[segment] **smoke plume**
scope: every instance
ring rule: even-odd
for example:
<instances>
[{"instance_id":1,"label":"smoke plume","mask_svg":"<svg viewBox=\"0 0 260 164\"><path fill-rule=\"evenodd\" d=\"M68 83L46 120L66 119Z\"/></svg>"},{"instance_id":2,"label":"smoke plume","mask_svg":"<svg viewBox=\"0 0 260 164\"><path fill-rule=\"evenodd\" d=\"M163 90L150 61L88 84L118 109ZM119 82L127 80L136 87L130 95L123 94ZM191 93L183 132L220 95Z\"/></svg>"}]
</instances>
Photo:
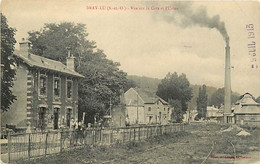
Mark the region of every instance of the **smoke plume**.
<instances>
[{"instance_id":1,"label":"smoke plume","mask_svg":"<svg viewBox=\"0 0 260 164\"><path fill-rule=\"evenodd\" d=\"M205 28L215 29L220 32L223 37L224 40L228 41L228 36L224 21L220 21L220 16L218 15L211 17L208 16L206 8L201 6L194 11L193 7L191 2L174 2L170 5L179 9L173 11L167 10L163 12L159 12L162 14L160 15L156 15L161 17L166 21L170 23L173 23L184 28L186 28L194 26L207 27ZM159 13L158 11L157 14Z\"/></svg>"}]
</instances>

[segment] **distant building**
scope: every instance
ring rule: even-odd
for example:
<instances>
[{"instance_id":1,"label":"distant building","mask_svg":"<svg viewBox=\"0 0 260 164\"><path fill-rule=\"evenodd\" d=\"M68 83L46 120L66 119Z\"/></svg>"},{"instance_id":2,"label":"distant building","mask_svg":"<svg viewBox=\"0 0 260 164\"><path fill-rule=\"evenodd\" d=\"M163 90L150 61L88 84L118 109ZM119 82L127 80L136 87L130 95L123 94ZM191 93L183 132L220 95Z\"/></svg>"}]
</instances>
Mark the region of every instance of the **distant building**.
<instances>
[{"instance_id":1,"label":"distant building","mask_svg":"<svg viewBox=\"0 0 260 164\"><path fill-rule=\"evenodd\" d=\"M237 101L235 105L234 114L234 120L236 124L240 124L260 126L260 104L255 101L250 93L246 93L239 98L241 99Z\"/></svg>"},{"instance_id":2,"label":"distant building","mask_svg":"<svg viewBox=\"0 0 260 164\"><path fill-rule=\"evenodd\" d=\"M188 109L184 115L183 113L183 122L186 122L195 121L195 118L198 113L196 109Z\"/></svg>"},{"instance_id":3,"label":"distant building","mask_svg":"<svg viewBox=\"0 0 260 164\"><path fill-rule=\"evenodd\" d=\"M15 51L13 56L16 61L16 74L14 82L13 93L17 98L11 106L8 112L1 113L1 120L2 126L9 124L15 125L18 127L25 128L28 123L32 127L43 130L48 129L57 129L61 126L65 126L69 127L72 118L77 119L78 115L78 79L84 77L74 70L74 61L75 59L72 55L68 54L67 61L67 65L62 64L62 63L29 53L30 42L23 40L20 44L20 51Z\"/></svg>"},{"instance_id":4,"label":"distant building","mask_svg":"<svg viewBox=\"0 0 260 164\"><path fill-rule=\"evenodd\" d=\"M171 119L172 110L173 110L167 102L158 96L148 91L138 88L131 88L124 94L126 106L126 116L129 121L130 125L137 124L167 124Z\"/></svg>"},{"instance_id":5,"label":"distant building","mask_svg":"<svg viewBox=\"0 0 260 164\"><path fill-rule=\"evenodd\" d=\"M213 106L207 106L207 108L206 119L213 122L217 122L220 123L222 118L223 118L223 110L217 108Z\"/></svg>"}]
</instances>

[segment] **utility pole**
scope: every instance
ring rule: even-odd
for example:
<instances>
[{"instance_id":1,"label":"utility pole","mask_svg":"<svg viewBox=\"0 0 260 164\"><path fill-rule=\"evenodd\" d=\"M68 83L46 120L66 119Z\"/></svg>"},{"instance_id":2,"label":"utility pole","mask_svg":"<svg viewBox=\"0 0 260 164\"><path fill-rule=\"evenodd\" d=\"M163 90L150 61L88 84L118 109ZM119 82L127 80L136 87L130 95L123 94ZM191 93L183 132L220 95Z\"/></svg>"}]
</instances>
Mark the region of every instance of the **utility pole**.
<instances>
[{"instance_id":1,"label":"utility pole","mask_svg":"<svg viewBox=\"0 0 260 164\"><path fill-rule=\"evenodd\" d=\"M138 93L137 96L137 123L139 123L138 108Z\"/></svg>"}]
</instances>

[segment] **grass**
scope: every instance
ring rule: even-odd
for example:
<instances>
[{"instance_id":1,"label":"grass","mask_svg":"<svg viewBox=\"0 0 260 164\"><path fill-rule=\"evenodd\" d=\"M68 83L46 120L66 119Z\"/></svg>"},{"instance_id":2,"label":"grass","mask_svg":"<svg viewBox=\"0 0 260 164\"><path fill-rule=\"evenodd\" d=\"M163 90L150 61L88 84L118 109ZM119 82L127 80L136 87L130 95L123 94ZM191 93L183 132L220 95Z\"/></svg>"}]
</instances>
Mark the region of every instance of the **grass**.
<instances>
[{"instance_id":1,"label":"grass","mask_svg":"<svg viewBox=\"0 0 260 164\"><path fill-rule=\"evenodd\" d=\"M136 142L132 141L124 144L117 144L109 146L101 146L93 147L87 146L83 148L73 149L75 150L59 153L61 154L47 156L46 158L40 158L29 161L17 161L17 163L31 163L50 164L93 163L166 163L201 163L212 149L212 142L217 142L212 152L212 155L224 154L227 156L233 156L233 148L230 142L232 142L236 149L237 156L241 156L246 154L251 151L259 151L259 129L246 130L252 135L245 137L236 136L237 132L234 131L222 133L219 132L228 127L214 124L201 124L197 125L189 125L184 132L178 132L161 136L152 137L144 141Z\"/></svg>"}]
</instances>

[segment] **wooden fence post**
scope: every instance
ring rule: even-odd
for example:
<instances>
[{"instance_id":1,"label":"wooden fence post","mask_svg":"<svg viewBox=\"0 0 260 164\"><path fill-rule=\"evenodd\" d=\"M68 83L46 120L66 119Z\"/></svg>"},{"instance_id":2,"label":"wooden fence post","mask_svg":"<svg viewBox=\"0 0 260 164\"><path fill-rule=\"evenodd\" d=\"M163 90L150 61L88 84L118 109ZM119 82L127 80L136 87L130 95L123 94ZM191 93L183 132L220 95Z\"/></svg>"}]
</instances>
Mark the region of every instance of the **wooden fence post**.
<instances>
[{"instance_id":1,"label":"wooden fence post","mask_svg":"<svg viewBox=\"0 0 260 164\"><path fill-rule=\"evenodd\" d=\"M93 131L92 129L93 139L93 145L95 145L96 132L95 128Z\"/></svg>"},{"instance_id":2,"label":"wooden fence post","mask_svg":"<svg viewBox=\"0 0 260 164\"><path fill-rule=\"evenodd\" d=\"M122 143L124 143L125 137L125 129L123 129L123 134Z\"/></svg>"},{"instance_id":3,"label":"wooden fence post","mask_svg":"<svg viewBox=\"0 0 260 164\"><path fill-rule=\"evenodd\" d=\"M45 157L47 154L47 142L48 144L47 140L48 136L48 132L46 133L45 144Z\"/></svg>"},{"instance_id":4,"label":"wooden fence post","mask_svg":"<svg viewBox=\"0 0 260 164\"><path fill-rule=\"evenodd\" d=\"M8 131L8 163L10 163L11 159L11 140L10 131Z\"/></svg>"},{"instance_id":5,"label":"wooden fence post","mask_svg":"<svg viewBox=\"0 0 260 164\"><path fill-rule=\"evenodd\" d=\"M131 128L129 128L129 141L131 141Z\"/></svg>"},{"instance_id":6,"label":"wooden fence post","mask_svg":"<svg viewBox=\"0 0 260 164\"><path fill-rule=\"evenodd\" d=\"M30 161L30 159L31 154L30 156L31 149L30 151L31 147L31 134L29 132L28 143L28 157Z\"/></svg>"},{"instance_id":7,"label":"wooden fence post","mask_svg":"<svg viewBox=\"0 0 260 164\"><path fill-rule=\"evenodd\" d=\"M113 142L113 130L111 128L110 133L110 144L114 143Z\"/></svg>"},{"instance_id":8,"label":"wooden fence post","mask_svg":"<svg viewBox=\"0 0 260 164\"><path fill-rule=\"evenodd\" d=\"M84 129L83 136L83 143L85 146L86 142L86 129Z\"/></svg>"},{"instance_id":9,"label":"wooden fence post","mask_svg":"<svg viewBox=\"0 0 260 164\"><path fill-rule=\"evenodd\" d=\"M148 129L149 131L149 126L147 126L146 129L146 138L148 138L148 131L149 133Z\"/></svg>"},{"instance_id":10,"label":"wooden fence post","mask_svg":"<svg viewBox=\"0 0 260 164\"><path fill-rule=\"evenodd\" d=\"M134 126L134 140L136 140L136 130Z\"/></svg>"},{"instance_id":11,"label":"wooden fence post","mask_svg":"<svg viewBox=\"0 0 260 164\"><path fill-rule=\"evenodd\" d=\"M139 142L140 140L140 128L139 126L138 138Z\"/></svg>"},{"instance_id":12,"label":"wooden fence post","mask_svg":"<svg viewBox=\"0 0 260 164\"><path fill-rule=\"evenodd\" d=\"M62 147L63 138L62 138L64 131L63 133L63 129L60 133L60 151L61 153L63 148ZM64 137L64 139L65 139L65 138ZM47 140L47 139L46 138L46 140Z\"/></svg>"},{"instance_id":13,"label":"wooden fence post","mask_svg":"<svg viewBox=\"0 0 260 164\"><path fill-rule=\"evenodd\" d=\"M102 129L100 129L100 135L99 133L100 137L100 143L102 143Z\"/></svg>"}]
</instances>

